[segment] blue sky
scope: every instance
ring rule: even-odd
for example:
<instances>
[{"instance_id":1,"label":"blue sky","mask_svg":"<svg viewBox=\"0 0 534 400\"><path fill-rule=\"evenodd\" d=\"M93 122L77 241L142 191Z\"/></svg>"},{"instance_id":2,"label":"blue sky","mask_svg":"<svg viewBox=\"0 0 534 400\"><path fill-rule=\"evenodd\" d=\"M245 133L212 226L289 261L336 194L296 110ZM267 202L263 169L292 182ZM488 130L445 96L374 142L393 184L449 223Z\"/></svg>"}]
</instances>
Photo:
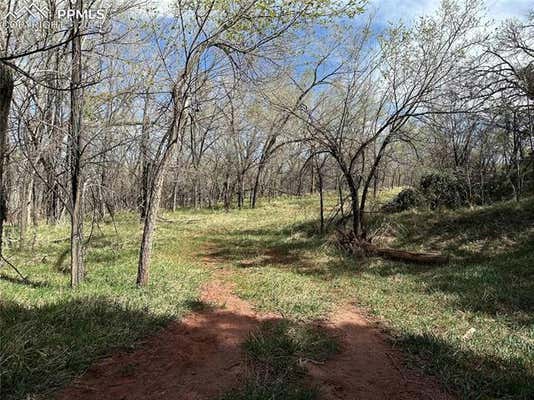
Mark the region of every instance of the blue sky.
<instances>
[{"instance_id":1,"label":"blue sky","mask_svg":"<svg viewBox=\"0 0 534 400\"><path fill-rule=\"evenodd\" d=\"M408 23L416 17L431 13L439 6L440 0L369 0L368 9L378 8L377 21L379 25L384 24L388 21L396 21L400 19ZM534 10L534 0L486 0L486 5L488 18L498 23L508 18L525 18L529 11ZM151 2L165 15L168 11L168 6L174 0L153 0ZM337 2L343 0L333 0Z\"/></svg>"},{"instance_id":2,"label":"blue sky","mask_svg":"<svg viewBox=\"0 0 534 400\"><path fill-rule=\"evenodd\" d=\"M378 7L378 19L383 21L394 20L402 19L407 22L415 17L425 14L430 13L439 6L440 0L371 0L372 7ZM523 18L527 15L529 10L534 10L534 5L533 0L487 0L486 5L488 17L498 22L508 18Z\"/></svg>"}]
</instances>

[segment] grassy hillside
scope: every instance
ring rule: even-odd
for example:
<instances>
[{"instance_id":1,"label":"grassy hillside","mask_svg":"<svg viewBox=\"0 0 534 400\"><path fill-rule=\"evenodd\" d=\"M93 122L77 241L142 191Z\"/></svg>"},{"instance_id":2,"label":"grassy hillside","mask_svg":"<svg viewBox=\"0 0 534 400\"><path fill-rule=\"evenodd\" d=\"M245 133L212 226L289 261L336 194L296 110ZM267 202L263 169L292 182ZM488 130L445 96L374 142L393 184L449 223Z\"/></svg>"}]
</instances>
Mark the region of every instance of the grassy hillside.
<instances>
[{"instance_id":1,"label":"grassy hillside","mask_svg":"<svg viewBox=\"0 0 534 400\"><path fill-rule=\"evenodd\" d=\"M482 208L437 212L408 212L391 216L387 232L389 245L410 249L438 250L449 253L453 260L450 265L426 267L372 259L352 259L340 254L326 239L316 235L317 198L281 198L264 204L256 210L214 211L181 211L165 216L158 229L151 285L145 291L134 287L139 227L134 216L122 214L116 222L117 232L111 223L95 228L87 256L88 279L77 292L68 289L65 254L68 247L66 226L39 228L34 248L23 251L9 254L30 277L31 285L24 284L4 268L0 281L2 338L0 345L3 389L17 398L33 392L46 392L63 384L85 369L91 361L118 346L131 346L135 340L197 305L198 286L210 276L201 265L203 260L229 267L234 273L228 277L234 284L238 295L250 301L259 309L278 312L288 319L306 321L326 316L342 303L355 302L381 321L394 342L409 352L411 361L439 376L445 385L467 399L525 399L534 397L534 199Z\"/></svg>"}]
</instances>

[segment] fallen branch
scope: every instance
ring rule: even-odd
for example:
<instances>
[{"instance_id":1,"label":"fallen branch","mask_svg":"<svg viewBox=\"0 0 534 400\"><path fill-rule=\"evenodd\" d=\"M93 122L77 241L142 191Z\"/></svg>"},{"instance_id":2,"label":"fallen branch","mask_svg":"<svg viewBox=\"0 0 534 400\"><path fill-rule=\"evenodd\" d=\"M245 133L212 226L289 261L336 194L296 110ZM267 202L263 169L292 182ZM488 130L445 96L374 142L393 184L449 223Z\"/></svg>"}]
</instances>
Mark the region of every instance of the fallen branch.
<instances>
[{"instance_id":1,"label":"fallen branch","mask_svg":"<svg viewBox=\"0 0 534 400\"><path fill-rule=\"evenodd\" d=\"M161 216L159 216L157 217L159 222L177 224L188 224L196 222L201 221L201 219L189 218L191 219L184 219L174 220L165 218Z\"/></svg>"},{"instance_id":2,"label":"fallen branch","mask_svg":"<svg viewBox=\"0 0 534 400\"><path fill-rule=\"evenodd\" d=\"M368 242L361 242L356 245L361 246L368 254L382 257L391 260L408 262L420 264L447 264L450 257L435 253L421 253L389 248L380 248Z\"/></svg>"},{"instance_id":3,"label":"fallen branch","mask_svg":"<svg viewBox=\"0 0 534 400\"><path fill-rule=\"evenodd\" d=\"M0 261L2 261L14 270L24 282L29 282L27 277L26 277L19 271L17 267L13 264L6 258L2 255L0 255ZM1 264L0 266L1 268Z\"/></svg>"},{"instance_id":4,"label":"fallen branch","mask_svg":"<svg viewBox=\"0 0 534 400\"><path fill-rule=\"evenodd\" d=\"M338 228L338 243L342 248L349 249L353 255L361 254L363 253L370 256L378 256L387 259L398 261L408 262L420 264L447 264L450 257L435 253L425 253L413 252L385 247L381 248L367 241L357 239L352 231L346 232Z\"/></svg>"}]
</instances>

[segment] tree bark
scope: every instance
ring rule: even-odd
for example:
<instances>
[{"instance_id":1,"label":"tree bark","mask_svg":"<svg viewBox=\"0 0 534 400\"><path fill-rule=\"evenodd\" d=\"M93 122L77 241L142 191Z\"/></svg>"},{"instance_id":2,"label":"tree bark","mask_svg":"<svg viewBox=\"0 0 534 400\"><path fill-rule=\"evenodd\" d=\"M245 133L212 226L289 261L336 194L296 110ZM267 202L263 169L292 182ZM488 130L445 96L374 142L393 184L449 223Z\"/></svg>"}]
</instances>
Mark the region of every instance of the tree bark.
<instances>
[{"instance_id":1,"label":"tree bark","mask_svg":"<svg viewBox=\"0 0 534 400\"><path fill-rule=\"evenodd\" d=\"M20 201L19 226L19 248L24 248L26 237L27 229L30 223L30 219L32 206L33 183L33 175L30 171L27 176L23 178L22 183Z\"/></svg>"},{"instance_id":2,"label":"tree bark","mask_svg":"<svg viewBox=\"0 0 534 400\"><path fill-rule=\"evenodd\" d=\"M80 86L82 81L81 42L81 38L79 34L80 23L80 19L73 20L74 38L72 42L72 58L71 79L70 100L71 104L70 121L70 170L71 192L70 206L71 222L71 233L70 237L71 251L71 285L74 289L83 281L85 273L83 254L83 183L81 174L82 138L82 121L83 91ZM77 0L76 5L76 9L82 11L82 0Z\"/></svg>"},{"instance_id":3,"label":"tree bark","mask_svg":"<svg viewBox=\"0 0 534 400\"><path fill-rule=\"evenodd\" d=\"M145 220L146 215L148 198L148 192L150 177L150 172L151 166L148 149L149 143L149 121L148 116L149 96L148 91L145 95L145 100L143 114L143 118L141 140L140 148L142 163L140 197L140 206L139 204L140 218L141 222Z\"/></svg>"},{"instance_id":4,"label":"tree bark","mask_svg":"<svg viewBox=\"0 0 534 400\"><path fill-rule=\"evenodd\" d=\"M322 172L318 166L317 171L317 182L319 194L320 206L320 233L323 234L324 232L324 208L323 187L323 181Z\"/></svg>"},{"instance_id":5,"label":"tree bark","mask_svg":"<svg viewBox=\"0 0 534 400\"><path fill-rule=\"evenodd\" d=\"M251 204L251 208L255 208L256 206L258 193L260 180L261 174L263 169L263 165L262 162L260 162L255 178L252 194Z\"/></svg>"},{"instance_id":6,"label":"tree bark","mask_svg":"<svg viewBox=\"0 0 534 400\"><path fill-rule=\"evenodd\" d=\"M361 178L358 178L358 182L355 181L353 176L350 170L346 166L341 159L336 158L336 160L340 166L341 169L349 190L351 200L352 222L353 233L358 240L364 239L361 224L360 215L361 217L360 209L359 194L359 190Z\"/></svg>"},{"instance_id":7,"label":"tree bark","mask_svg":"<svg viewBox=\"0 0 534 400\"><path fill-rule=\"evenodd\" d=\"M138 286L147 286L149 279L149 272L154 232L161 199L165 173L170 163L174 156L178 143L179 134L182 123L182 116L185 105L186 95L184 92L185 80L185 73L184 76L179 84L173 90L173 118L167 135L168 141L158 165L154 164L151 175L148 194L148 198L145 218L138 262L138 272L136 282Z\"/></svg>"},{"instance_id":8,"label":"tree bark","mask_svg":"<svg viewBox=\"0 0 534 400\"><path fill-rule=\"evenodd\" d=\"M359 201L358 188L355 184L351 175L347 180L347 184L348 183L351 200L352 222L352 226L355 237L359 239L363 239L362 234L360 222L360 216Z\"/></svg>"},{"instance_id":9,"label":"tree bark","mask_svg":"<svg viewBox=\"0 0 534 400\"><path fill-rule=\"evenodd\" d=\"M4 221L7 219L7 199L5 179L5 172L7 168L8 144L7 132L8 130L8 118L13 92L14 84L12 74L8 67L1 63L0 64L0 257L2 256L3 232Z\"/></svg>"},{"instance_id":10,"label":"tree bark","mask_svg":"<svg viewBox=\"0 0 534 400\"><path fill-rule=\"evenodd\" d=\"M138 264L138 273L136 282L138 286L147 286L149 279L149 268L151 257L153 238L157 216L159 209L163 184L163 174L159 173L155 178L151 193L147 205L144 223L143 231Z\"/></svg>"}]
</instances>

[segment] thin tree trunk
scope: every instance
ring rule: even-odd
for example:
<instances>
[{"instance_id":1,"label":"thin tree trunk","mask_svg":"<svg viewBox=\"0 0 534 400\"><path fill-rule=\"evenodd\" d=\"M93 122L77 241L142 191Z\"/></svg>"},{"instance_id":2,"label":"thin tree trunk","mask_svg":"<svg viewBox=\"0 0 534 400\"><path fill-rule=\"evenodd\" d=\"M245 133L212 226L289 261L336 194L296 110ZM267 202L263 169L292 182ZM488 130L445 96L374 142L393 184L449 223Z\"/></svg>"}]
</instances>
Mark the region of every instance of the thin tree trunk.
<instances>
[{"instance_id":1,"label":"thin tree trunk","mask_svg":"<svg viewBox=\"0 0 534 400\"><path fill-rule=\"evenodd\" d=\"M26 236L27 230L30 220L32 204L33 182L33 177L31 173L30 176L24 178L22 182L20 201L19 226L19 248L23 248L25 244L26 240Z\"/></svg>"},{"instance_id":2,"label":"thin tree trunk","mask_svg":"<svg viewBox=\"0 0 534 400\"><path fill-rule=\"evenodd\" d=\"M136 281L138 286L147 286L149 279L149 270L155 226L161 198L165 174L168 166L174 158L176 150L178 146L179 132L181 127L183 112L185 105L185 96L184 89L185 83L182 79L178 87L173 88L173 119L170 126L168 134L168 142L163 152L161 160L158 165L154 164L152 170L145 218L138 262L138 272Z\"/></svg>"},{"instance_id":3,"label":"thin tree trunk","mask_svg":"<svg viewBox=\"0 0 534 400\"><path fill-rule=\"evenodd\" d=\"M344 215L344 199L343 194L342 181L339 176L336 179L337 183L338 195L338 199L340 206L340 211L342 218Z\"/></svg>"},{"instance_id":4,"label":"thin tree trunk","mask_svg":"<svg viewBox=\"0 0 534 400\"><path fill-rule=\"evenodd\" d=\"M70 93L71 99L70 128L70 158L71 200L70 204L71 212L71 286L74 288L78 286L84 278L85 272L83 257L83 207L82 203L83 185L81 174L82 126L83 90L80 88L82 80L81 45L81 38L79 34L80 19L73 20L75 37L72 42L72 54L71 87ZM82 0L77 0L76 5L76 9L82 11Z\"/></svg>"},{"instance_id":5,"label":"thin tree trunk","mask_svg":"<svg viewBox=\"0 0 534 400\"><path fill-rule=\"evenodd\" d=\"M148 116L149 98L149 94L146 92L143 114L143 118L140 149L142 161L141 183L140 194L140 203L139 207L140 219L142 222L146 216L148 197L148 190L150 183L150 174L151 164L149 158L148 148L149 142L149 121Z\"/></svg>"},{"instance_id":6,"label":"thin tree trunk","mask_svg":"<svg viewBox=\"0 0 534 400\"><path fill-rule=\"evenodd\" d=\"M259 188L260 178L263 168L262 164L260 163L256 174L252 193L251 208L255 208L256 206L257 199L258 193Z\"/></svg>"},{"instance_id":7,"label":"thin tree trunk","mask_svg":"<svg viewBox=\"0 0 534 400\"><path fill-rule=\"evenodd\" d=\"M5 179L5 172L7 168L8 145L7 134L9 112L13 93L14 84L12 74L8 67L1 63L0 64L0 257L2 256L3 230L4 222L7 217L7 193Z\"/></svg>"},{"instance_id":8,"label":"thin tree trunk","mask_svg":"<svg viewBox=\"0 0 534 400\"><path fill-rule=\"evenodd\" d=\"M230 174L226 173L225 180L223 186L223 198L225 211L229 212L230 204L230 195L229 191L230 191L229 179L229 175Z\"/></svg>"},{"instance_id":9,"label":"thin tree trunk","mask_svg":"<svg viewBox=\"0 0 534 400\"><path fill-rule=\"evenodd\" d=\"M257 201L258 193L260 189L260 179L269 156L268 153L276 141L276 138L272 137L268 141L264 150L260 158L257 171L255 178L252 195L251 208L255 208Z\"/></svg>"},{"instance_id":10,"label":"thin tree trunk","mask_svg":"<svg viewBox=\"0 0 534 400\"><path fill-rule=\"evenodd\" d=\"M198 188L197 173L196 169L195 169L193 181L192 195L193 201L193 208L195 209L199 208L199 204L198 201L199 197L198 192Z\"/></svg>"},{"instance_id":11,"label":"thin tree trunk","mask_svg":"<svg viewBox=\"0 0 534 400\"><path fill-rule=\"evenodd\" d=\"M324 232L324 208L323 187L323 180L322 173L320 169L321 168L317 168L317 182L319 194L320 206L320 233L323 234Z\"/></svg>"},{"instance_id":12,"label":"thin tree trunk","mask_svg":"<svg viewBox=\"0 0 534 400\"><path fill-rule=\"evenodd\" d=\"M361 230L360 219L359 198L358 189L356 186L352 177L348 178L347 177L347 181L351 198L352 222L354 234L356 238L360 239L362 234Z\"/></svg>"},{"instance_id":13,"label":"thin tree trunk","mask_svg":"<svg viewBox=\"0 0 534 400\"><path fill-rule=\"evenodd\" d=\"M343 172L349 191L351 200L352 222L353 228L353 232L356 238L360 239L362 234L360 221L359 194L358 192L360 183L360 179L356 183L353 177L350 170L347 169L343 163L337 160Z\"/></svg>"}]
</instances>

